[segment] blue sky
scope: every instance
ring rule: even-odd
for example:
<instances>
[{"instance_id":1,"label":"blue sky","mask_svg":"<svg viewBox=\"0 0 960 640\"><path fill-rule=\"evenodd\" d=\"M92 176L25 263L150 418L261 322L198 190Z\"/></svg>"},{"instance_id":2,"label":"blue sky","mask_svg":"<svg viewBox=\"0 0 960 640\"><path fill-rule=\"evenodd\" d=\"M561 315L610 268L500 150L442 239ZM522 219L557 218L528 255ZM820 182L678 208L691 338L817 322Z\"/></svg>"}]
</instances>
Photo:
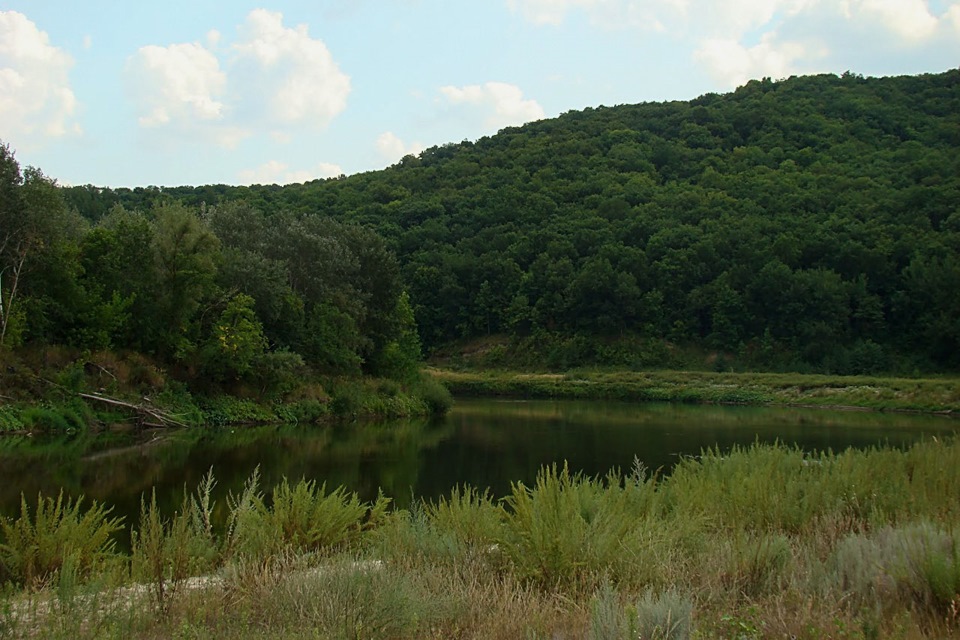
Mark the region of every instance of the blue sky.
<instances>
[{"instance_id":1,"label":"blue sky","mask_svg":"<svg viewBox=\"0 0 960 640\"><path fill-rule=\"evenodd\" d=\"M113 186L285 183L379 169L430 146L493 134L502 128L591 106L690 99L707 92L728 92L751 78L849 71L870 76L941 72L960 65L960 0L326 0L117 2L109 0L5 0L0 5L0 139L13 148L21 164L36 166L62 183Z\"/></svg>"}]
</instances>

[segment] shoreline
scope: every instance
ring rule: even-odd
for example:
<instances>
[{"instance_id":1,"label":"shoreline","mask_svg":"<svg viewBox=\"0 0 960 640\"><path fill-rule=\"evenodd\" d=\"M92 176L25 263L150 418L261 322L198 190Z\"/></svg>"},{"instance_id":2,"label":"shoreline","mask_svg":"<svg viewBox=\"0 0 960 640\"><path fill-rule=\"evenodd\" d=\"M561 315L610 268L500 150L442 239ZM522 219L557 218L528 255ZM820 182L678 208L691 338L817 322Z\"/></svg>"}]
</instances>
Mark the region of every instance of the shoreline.
<instances>
[{"instance_id":1,"label":"shoreline","mask_svg":"<svg viewBox=\"0 0 960 640\"><path fill-rule=\"evenodd\" d=\"M637 402L662 402L815 408L851 411L897 412L941 415L952 418L960 411L960 378L910 378L764 373L721 373L694 371L573 371L565 374L524 372L503 370L455 370L429 366L423 372L445 386L454 396L477 397L510 397L618 400Z\"/></svg>"}]
</instances>

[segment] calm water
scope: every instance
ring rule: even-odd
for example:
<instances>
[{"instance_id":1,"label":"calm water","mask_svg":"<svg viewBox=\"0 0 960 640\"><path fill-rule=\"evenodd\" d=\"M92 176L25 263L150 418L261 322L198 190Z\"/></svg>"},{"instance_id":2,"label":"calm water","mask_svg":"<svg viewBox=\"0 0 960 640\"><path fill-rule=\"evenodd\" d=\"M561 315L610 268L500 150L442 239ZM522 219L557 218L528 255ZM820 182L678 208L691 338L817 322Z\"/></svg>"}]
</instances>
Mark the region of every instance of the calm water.
<instances>
[{"instance_id":1,"label":"calm water","mask_svg":"<svg viewBox=\"0 0 960 640\"><path fill-rule=\"evenodd\" d=\"M810 410L565 401L512 401L463 399L440 421L404 421L307 428L294 426L91 436L53 439L0 438L0 512L11 515L18 510L21 491L33 502L38 491L53 495L62 487L68 495L83 495L115 506L115 512L135 521L141 497L155 487L158 501L168 512L178 506L185 486L192 490L212 467L221 501L228 491L236 492L259 465L263 488L271 488L283 478L312 478L331 486L344 485L369 500L381 489L403 507L414 497L438 497L460 483L489 488L497 496L507 492L512 481L532 482L541 466L567 461L572 469L596 476L616 467L628 471L637 457L649 468L669 470L681 455L695 455L705 448L717 446L722 450L759 441L796 444L808 450L840 449L885 444L901 447L923 438L943 437L960 432L960 422L944 417Z\"/></svg>"}]
</instances>

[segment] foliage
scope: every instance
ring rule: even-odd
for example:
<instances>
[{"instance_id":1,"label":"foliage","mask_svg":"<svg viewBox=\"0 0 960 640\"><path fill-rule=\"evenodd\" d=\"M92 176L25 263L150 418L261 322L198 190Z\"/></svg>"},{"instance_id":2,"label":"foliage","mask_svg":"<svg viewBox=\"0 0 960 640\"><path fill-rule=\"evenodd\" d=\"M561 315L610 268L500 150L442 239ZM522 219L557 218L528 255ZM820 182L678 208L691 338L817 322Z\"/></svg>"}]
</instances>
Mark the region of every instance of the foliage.
<instances>
[{"instance_id":1,"label":"foliage","mask_svg":"<svg viewBox=\"0 0 960 640\"><path fill-rule=\"evenodd\" d=\"M656 574L653 531L647 519L653 506L653 484L639 478L629 479L624 483L614 474L602 481L571 474L565 465L562 469L552 466L541 470L532 489L520 484L514 484L505 504L507 510L501 542L503 550L520 574L546 586L596 581L601 575L608 574L623 580L649 579Z\"/></svg>"},{"instance_id":2,"label":"foliage","mask_svg":"<svg viewBox=\"0 0 960 640\"><path fill-rule=\"evenodd\" d=\"M218 553L213 534L213 506L211 495L215 483L211 471L204 479L193 496L185 496L181 509L168 520L164 519L157 506L155 490L148 504L142 498L139 526L132 534L131 574L145 580L150 584L155 603L161 608L167 608L171 596L187 578L201 573L214 566Z\"/></svg>"},{"instance_id":3,"label":"foliage","mask_svg":"<svg viewBox=\"0 0 960 640\"><path fill-rule=\"evenodd\" d=\"M231 300L214 324L210 338L201 351L202 365L207 374L221 380L246 376L262 358L268 342L263 334L262 325L257 319L253 309L254 299L240 293Z\"/></svg>"},{"instance_id":4,"label":"foliage","mask_svg":"<svg viewBox=\"0 0 960 640\"><path fill-rule=\"evenodd\" d=\"M880 449L818 456L820 464L806 465L785 447L757 446L728 455L706 452L703 464L652 482L639 469L632 477L585 478L554 467L543 468L535 488L515 486L507 501L498 504L484 492L464 486L437 502L415 503L409 511L385 512L385 500L358 506L355 496L284 481L265 496L254 473L240 494L228 497L225 512L212 499L213 475L209 475L173 515L162 514L146 499L128 570L111 570L103 561L84 564L74 552L39 585L20 580L0 593L0 630L13 637L282 637L308 634L320 637L501 638L565 636L595 638L951 638L957 635L960 576L957 539L960 441L924 442L906 450ZM756 502L749 531L728 520L738 509L704 486L724 477L724 490L766 482L769 494L802 495L793 485L808 483L829 497L810 525L796 528L794 516L774 499ZM4 524L4 545L9 545L9 530L27 531L35 520L31 513ZM319 548L306 543L321 529L339 541ZM70 506L80 522L104 509L96 505L85 514ZM93 542L73 525L70 540ZM227 517L222 530L213 523L218 510ZM118 577L147 583L118 587ZM160 606L162 616L146 604L150 597ZM646 532L640 545L629 531ZM41 528L52 532L54 522L47 518ZM4 561L14 556L3 546Z\"/></svg>"},{"instance_id":5,"label":"foliage","mask_svg":"<svg viewBox=\"0 0 960 640\"><path fill-rule=\"evenodd\" d=\"M355 542L365 528L376 523L385 513L389 500L382 496L372 505L363 504L355 494L349 494L341 487L327 494L325 485L317 487L314 481L301 480L291 487L286 478L274 488L269 504L257 490L257 479L254 475L240 496L231 499L232 511L229 535L230 552L242 556L254 558L274 555L286 549L300 552L329 550Z\"/></svg>"},{"instance_id":6,"label":"foliage","mask_svg":"<svg viewBox=\"0 0 960 640\"><path fill-rule=\"evenodd\" d=\"M0 519L0 528L3 534L0 546L0 567L3 581L9 580L31 589L40 587L68 564L81 577L103 569L103 565L114 556L115 542L112 535L122 527L121 519L110 517L111 509L94 502L84 511L82 498L77 499L65 498L62 492L55 499L38 495L36 507L31 514L25 497L21 497L20 516L15 520Z\"/></svg>"},{"instance_id":7,"label":"foliage","mask_svg":"<svg viewBox=\"0 0 960 640\"><path fill-rule=\"evenodd\" d=\"M276 322L290 287L308 308L322 289L365 338L355 349L368 366L391 341L393 295L366 297L372 291L407 289L423 346L428 353L449 343L506 333L519 341L546 332L561 336L533 362L564 368L581 365L665 364L640 345L651 339L723 354L743 367L856 374L958 369L960 352L957 299L960 220L955 207L958 197L958 72L886 78L825 75L751 81L728 95L708 94L689 101L590 108L503 131L493 136L434 147L382 171L279 188L214 186L103 190L74 186L63 194L92 221L116 204L146 211L165 198L191 206L218 201L213 225L226 244L249 252L243 269L228 267L233 274L245 273L269 338L296 351L296 330ZM365 242L358 252L353 224L375 229L384 244ZM291 253L318 256L325 267L309 273L294 263ZM609 340L627 338L636 355L602 348ZM269 254L271 231L292 241L271 243L290 254ZM390 247L398 264L383 259L382 247Z\"/></svg>"}]
</instances>

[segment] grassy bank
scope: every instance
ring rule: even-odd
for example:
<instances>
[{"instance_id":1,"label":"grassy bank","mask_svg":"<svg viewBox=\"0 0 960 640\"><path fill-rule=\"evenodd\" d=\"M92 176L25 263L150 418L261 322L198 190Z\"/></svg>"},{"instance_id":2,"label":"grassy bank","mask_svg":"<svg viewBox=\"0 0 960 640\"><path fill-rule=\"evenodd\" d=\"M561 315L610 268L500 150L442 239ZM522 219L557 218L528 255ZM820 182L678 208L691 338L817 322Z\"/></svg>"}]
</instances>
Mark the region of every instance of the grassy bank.
<instances>
[{"instance_id":1,"label":"grassy bank","mask_svg":"<svg viewBox=\"0 0 960 640\"><path fill-rule=\"evenodd\" d=\"M0 432L68 432L125 423L144 426L210 426L279 423L312 423L343 419L411 417L445 412L452 402L448 393L435 379L424 377L402 381L364 377L337 377L309 374L257 385L248 382L209 386L182 372L168 372L143 355L131 353L85 352L50 347L28 351L0 353Z\"/></svg>"},{"instance_id":2,"label":"grassy bank","mask_svg":"<svg viewBox=\"0 0 960 640\"><path fill-rule=\"evenodd\" d=\"M731 403L761 405L843 407L884 410L939 412L960 412L960 378L905 378L759 373L721 373L690 371L615 372L595 371L576 371L565 374L543 374L502 371L456 371L430 367L426 373L446 386L455 395L548 398L605 399L702 403Z\"/></svg>"},{"instance_id":3,"label":"grassy bank","mask_svg":"<svg viewBox=\"0 0 960 640\"><path fill-rule=\"evenodd\" d=\"M903 451L882 449L810 456L789 447L759 446L683 460L669 478L653 478L643 470L599 479L579 477L561 468L544 468L533 487L519 485L501 502L473 489L458 489L439 502L422 503L410 510L390 510L387 498L364 504L351 494L302 482L263 489L253 477L243 491L219 505L211 502L209 477L171 519L162 518L147 495L139 522L133 524L131 556L115 553L109 534L120 526L101 505L85 506L45 499L2 527L0 578L7 584L0 607L0 635L7 637L94 638L280 638L739 638L960 638L960 442L928 442ZM219 512L226 524L213 524Z\"/></svg>"}]
</instances>

